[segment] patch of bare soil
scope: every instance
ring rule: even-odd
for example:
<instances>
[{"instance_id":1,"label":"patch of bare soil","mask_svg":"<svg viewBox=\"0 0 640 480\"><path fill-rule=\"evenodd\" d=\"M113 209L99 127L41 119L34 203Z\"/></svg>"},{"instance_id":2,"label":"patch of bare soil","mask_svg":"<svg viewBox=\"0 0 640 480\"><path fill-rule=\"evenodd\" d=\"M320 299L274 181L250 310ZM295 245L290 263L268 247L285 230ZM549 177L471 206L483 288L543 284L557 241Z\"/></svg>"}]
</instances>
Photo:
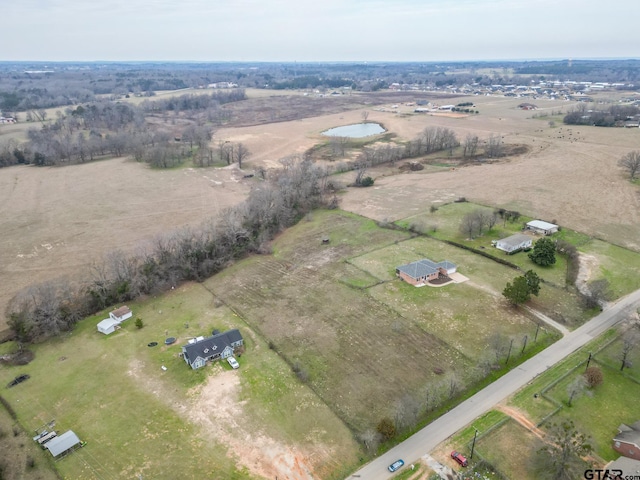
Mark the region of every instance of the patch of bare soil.
<instances>
[{"instance_id":1,"label":"patch of bare soil","mask_svg":"<svg viewBox=\"0 0 640 480\"><path fill-rule=\"evenodd\" d=\"M598 261L596 257L582 253L579 253L579 268L575 283L576 288L584 295L590 295L588 284L592 276L593 271L598 267Z\"/></svg>"},{"instance_id":2,"label":"patch of bare soil","mask_svg":"<svg viewBox=\"0 0 640 480\"><path fill-rule=\"evenodd\" d=\"M246 417L243 413L243 402L238 401L239 378L236 371L222 371L210 376L204 386L199 387L190 394L188 408L183 412L192 423L202 426L202 431L204 435L227 446L229 454L238 462L239 466L245 467L254 475L265 478L276 478L292 480L313 480L311 467L305 462L311 452L303 452L299 448L283 444L275 440L244 421Z\"/></svg>"},{"instance_id":3,"label":"patch of bare soil","mask_svg":"<svg viewBox=\"0 0 640 480\"><path fill-rule=\"evenodd\" d=\"M142 373L143 367L139 361L131 363L128 374L136 379L136 383L172 408L179 415L200 428L203 437L227 447L229 457L234 459L240 468L244 467L254 475L261 478L277 478L287 480L313 480L312 466L306 460L313 457L316 452L304 451L298 447L283 444L247 422L244 410L245 402L239 401L238 396L240 383L237 371L224 371L218 364L206 367L213 369L205 384L192 389L186 397L179 396Z\"/></svg>"},{"instance_id":4,"label":"patch of bare soil","mask_svg":"<svg viewBox=\"0 0 640 480\"><path fill-rule=\"evenodd\" d=\"M504 413L513 419L522 426L528 430L533 434L539 438L544 441L545 433L541 430L522 412L516 408L500 404L494 408Z\"/></svg>"}]
</instances>

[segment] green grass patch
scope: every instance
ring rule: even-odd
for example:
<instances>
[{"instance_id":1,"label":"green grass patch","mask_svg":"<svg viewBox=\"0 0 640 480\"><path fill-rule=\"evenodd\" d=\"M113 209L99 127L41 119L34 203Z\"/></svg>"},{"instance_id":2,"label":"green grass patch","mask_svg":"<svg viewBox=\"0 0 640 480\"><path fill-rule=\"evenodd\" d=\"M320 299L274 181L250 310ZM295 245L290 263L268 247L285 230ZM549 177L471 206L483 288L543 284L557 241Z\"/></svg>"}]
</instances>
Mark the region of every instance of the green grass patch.
<instances>
[{"instance_id":1,"label":"green grass patch","mask_svg":"<svg viewBox=\"0 0 640 480\"><path fill-rule=\"evenodd\" d=\"M314 470L324 478L332 478L344 466L357 464L359 447L343 424L317 397L310 389L299 382L286 364L229 309L220 303L200 284L186 284L163 296L129 304L135 314L116 332L106 337L96 331L96 325L108 312L102 312L81 322L71 334L34 347L35 361L24 367L0 368L0 382L7 382L19 372L32 375L29 380L7 391L6 395L25 429L32 430L55 417L57 430L73 429L88 445L56 464L64 478L110 478L141 475L151 478L175 478L176 464L185 478L199 478L215 472L216 478L253 479L224 443L218 443L205 424L195 421L189 412L216 414L215 392L206 390L207 383L223 373L238 377L238 432L253 432L301 449L326 445L340 450L340 455L318 455L312 462ZM245 337L246 353L238 358L240 369L233 372L227 362L219 362L196 371L191 370L180 357L181 345L194 336L211 334L212 329L224 330L238 327ZM163 343L168 335L179 340L169 347ZM146 326L138 330L133 323L139 316ZM158 341L158 346L148 347L150 341Z\"/></svg>"},{"instance_id":2,"label":"green grass patch","mask_svg":"<svg viewBox=\"0 0 640 480\"><path fill-rule=\"evenodd\" d=\"M476 448L479 454L498 469L503 476L510 479L537 480L539 476L535 469L537 451L543 446L543 442L536 436L513 420L509 420L480 438L476 443Z\"/></svg>"}]
</instances>

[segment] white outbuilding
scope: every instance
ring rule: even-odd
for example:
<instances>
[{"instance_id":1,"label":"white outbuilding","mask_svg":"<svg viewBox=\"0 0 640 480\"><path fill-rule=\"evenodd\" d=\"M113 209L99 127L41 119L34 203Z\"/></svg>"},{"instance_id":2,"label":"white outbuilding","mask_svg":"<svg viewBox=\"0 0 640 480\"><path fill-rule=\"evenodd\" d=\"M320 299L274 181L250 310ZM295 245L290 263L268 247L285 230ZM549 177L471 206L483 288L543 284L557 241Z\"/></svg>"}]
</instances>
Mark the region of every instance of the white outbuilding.
<instances>
[{"instance_id":1,"label":"white outbuilding","mask_svg":"<svg viewBox=\"0 0 640 480\"><path fill-rule=\"evenodd\" d=\"M558 225L539 220L534 220L526 223L526 229L534 232L538 234L546 235L550 235L558 231Z\"/></svg>"}]
</instances>

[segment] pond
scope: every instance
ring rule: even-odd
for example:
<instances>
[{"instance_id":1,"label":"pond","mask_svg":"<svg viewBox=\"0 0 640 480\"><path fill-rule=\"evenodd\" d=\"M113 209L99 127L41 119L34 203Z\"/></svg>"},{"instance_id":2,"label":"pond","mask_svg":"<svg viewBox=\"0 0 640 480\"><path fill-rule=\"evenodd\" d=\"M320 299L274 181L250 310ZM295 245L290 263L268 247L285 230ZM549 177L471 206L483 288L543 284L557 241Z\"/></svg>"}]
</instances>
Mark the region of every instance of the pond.
<instances>
[{"instance_id":1,"label":"pond","mask_svg":"<svg viewBox=\"0 0 640 480\"><path fill-rule=\"evenodd\" d=\"M361 138L382 133L386 131L380 124L374 123L358 123L360 124L355 124L337 127L322 132L322 135L327 136L342 137L357 138Z\"/></svg>"}]
</instances>

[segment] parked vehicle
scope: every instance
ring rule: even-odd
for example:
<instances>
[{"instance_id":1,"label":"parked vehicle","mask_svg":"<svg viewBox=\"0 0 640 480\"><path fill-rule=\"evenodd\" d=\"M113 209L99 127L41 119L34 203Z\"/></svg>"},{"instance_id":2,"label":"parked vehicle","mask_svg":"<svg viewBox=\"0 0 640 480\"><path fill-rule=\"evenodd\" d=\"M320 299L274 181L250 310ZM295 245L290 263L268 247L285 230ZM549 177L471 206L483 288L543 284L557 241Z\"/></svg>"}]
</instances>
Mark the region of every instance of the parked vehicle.
<instances>
[{"instance_id":1,"label":"parked vehicle","mask_svg":"<svg viewBox=\"0 0 640 480\"><path fill-rule=\"evenodd\" d=\"M466 467L468 464L467 459L463 455L456 451L452 451L451 453L451 457L459 464L463 467Z\"/></svg>"},{"instance_id":2,"label":"parked vehicle","mask_svg":"<svg viewBox=\"0 0 640 480\"><path fill-rule=\"evenodd\" d=\"M227 360L229 364L233 369L237 369L239 368L239 364L236 359L232 356L230 357L228 357Z\"/></svg>"},{"instance_id":3,"label":"parked vehicle","mask_svg":"<svg viewBox=\"0 0 640 480\"><path fill-rule=\"evenodd\" d=\"M388 469L390 472L394 472L401 468L404 464L404 461L401 459L399 459L393 463L390 465L389 465Z\"/></svg>"}]
</instances>

